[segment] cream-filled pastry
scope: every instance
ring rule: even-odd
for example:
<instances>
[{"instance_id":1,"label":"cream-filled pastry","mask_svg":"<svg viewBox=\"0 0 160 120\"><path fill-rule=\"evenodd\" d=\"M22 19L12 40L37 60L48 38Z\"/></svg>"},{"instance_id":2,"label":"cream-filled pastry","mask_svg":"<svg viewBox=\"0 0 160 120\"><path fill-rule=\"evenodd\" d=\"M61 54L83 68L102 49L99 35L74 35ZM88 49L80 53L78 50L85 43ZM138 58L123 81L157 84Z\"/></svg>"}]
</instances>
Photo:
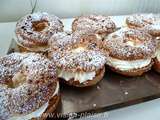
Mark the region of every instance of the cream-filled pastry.
<instances>
[{"instance_id":1,"label":"cream-filled pastry","mask_svg":"<svg viewBox=\"0 0 160 120\"><path fill-rule=\"evenodd\" d=\"M155 39L153 39L151 35L143 31L129 28L124 27L126 28L121 28L121 29L109 35L105 38L104 50L109 53L109 57L107 57L107 65L114 71L121 74L128 76L137 76L141 75L145 72L151 69L152 64L153 64L152 60L155 56L156 49L157 45L157 43Z\"/></svg>"},{"instance_id":2,"label":"cream-filled pastry","mask_svg":"<svg viewBox=\"0 0 160 120\"><path fill-rule=\"evenodd\" d=\"M48 47L48 40L54 33L63 31L63 24L61 21L57 16L51 15L45 12L36 12L38 13L29 14L23 17L18 21L16 25L16 29L15 32L17 37L16 41L20 49L20 51L26 51L41 52L46 51Z\"/></svg>"},{"instance_id":3,"label":"cream-filled pastry","mask_svg":"<svg viewBox=\"0 0 160 120\"><path fill-rule=\"evenodd\" d=\"M0 119L4 120L9 119L9 120L20 119L20 118L24 120L27 119L41 118L46 116L43 116L43 113L49 113L53 112L56 108L58 104L59 98L60 100L59 91L59 84L56 67L52 62L43 56L39 54L33 53L14 53L7 55L0 58Z\"/></svg>"},{"instance_id":4,"label":"cream-filled pastry","mask_svg":"<svg viewBox=\"0 0 160 120\"><path fill-rule=\"evenodd\" d=\"M69 50L55 53L51 56L51 60L56 63L56 64L58 68L58 77L63 79L65 82L66 83L72 86L81 87L91 86L97 84L102 78L104 76L105 68L106 57L101 52L93 50L88 50L87 48L83 47L79 47Z\"/></svg>"}]
</instances>

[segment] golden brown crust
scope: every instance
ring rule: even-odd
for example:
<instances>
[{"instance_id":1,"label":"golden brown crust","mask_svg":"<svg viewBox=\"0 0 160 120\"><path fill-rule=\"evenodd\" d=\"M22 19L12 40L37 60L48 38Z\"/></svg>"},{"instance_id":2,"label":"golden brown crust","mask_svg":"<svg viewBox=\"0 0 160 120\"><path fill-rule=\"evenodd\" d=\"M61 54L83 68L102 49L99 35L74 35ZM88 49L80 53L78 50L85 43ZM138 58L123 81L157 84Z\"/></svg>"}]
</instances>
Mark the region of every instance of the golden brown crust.
<instances>
[{"instance_id":1,"label":"golden brown crust","mask_svg":"<svg viewBox=\"0 0 160 120\"><path fill-rule=\"evenodd\" d=\"M157 58L154 58L154 65L153 66L154 70L158 72L159 74L160 72L160 60L159 62Z\"/></svg>"},{"instance_id":2,"label":"golden brown crust","mask_svg":"<svg viewBox=\"0 0 160 120\"><path fill-rule=\"evenodd\" d=\"M22 46L18 44L17 43L18 51L18 52L23 53L33 52L38 53L45 55L47 55L48 51L48 48L47 47L46 45L44 48L47 48L47 49L44 49L44 51L42 50L33 50ZM36 49L36 48L35 47L35 49ZM42 49L43 49L43 48L42 47Z\"/></svg>"},{"instance_id":3,"label":"golden brown crust","mask_svg":"<svg viewBox=\"0 0 160 120\"><path fill-rule=\"evenodd\" d=\"M96 76L91 80L87 80L86 82L82 83L79 82L79 80L76 80L72 79L68 81L67 81L63 79L62 79L64 83L65 83L71 86L80 87L86 87L95 85L101 80L102 80L103 77L105 72L105 65L104 67L96 72Z\"/></svg>"},{"instance_id":4,"label":"golden brown crust","mask_svg":"<svg viewBox=\"0 0 160 120\"><path fill-rule=\"evenodd\" d=\"M152 36L147 33L143 31L129 28L125 27L117 31L108 35L104 41L104 45L103 48L108 52L111 57L117 58L121 60L130 60L143 59L152 57L154 55L157 45L157 44L156 40L152 38Z\"/></svg>"},{"instance_id":5,"label":"golden brown crust","mask_svg":"<svg viewBox=\"0 0 160 120\"><path fill-rule=\"evenodd\" d=\"M140 28L138 27L140 26L131 25L133 24L128 23L128 21L126 21L127 27L134 29L142 29Z\"/></svg>"},{"instance_id":6,"label":"golden brown crust","mask_svg":"<svg viewBox=\"0 0 160 120\"><path fill-rule=\"evenodd\" d=\"M31 52L26 48L25 48L17 44L19 52Z\"/></svg>"},{"instance_id":7,"label":"golden brown crust","mask_svg":"<svg viewBox=\"0 0 160 120\"><path fill-rule=\"evenodd\" d=\"M90 15L86 16L82 16L78 17L73 21L72 26L72 31L80 31L93 32L97 34L107 34L112 32L115 31L116 26L114 22L108 17L100 15Z\"/></svg>"},{"instance_id":8,"label":"golden brown crust","mask_svg":"<svg viewBox=\"0 0 160 120\"><path fill-rule=\"evenodd\" d=\"M139 76L144 75L142 74L150 70L153 64L153 63L152 61L149 65L142 68L134 69L126 71L122 71L116 68L109 66L111 70L122 75L127 76L134 77L135 76Z\"/></svg>"}]
</instances>

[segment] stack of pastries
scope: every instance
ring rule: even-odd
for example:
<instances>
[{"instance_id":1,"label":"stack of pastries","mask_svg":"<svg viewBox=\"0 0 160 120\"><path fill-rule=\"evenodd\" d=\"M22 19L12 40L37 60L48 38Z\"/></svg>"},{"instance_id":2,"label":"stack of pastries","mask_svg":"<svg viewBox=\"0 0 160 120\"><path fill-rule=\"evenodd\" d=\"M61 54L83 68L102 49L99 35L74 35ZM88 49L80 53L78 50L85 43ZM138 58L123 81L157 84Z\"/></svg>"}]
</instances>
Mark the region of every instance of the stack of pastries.
<instances>
[{"instance_id":1,"label":"stack of pastries","mask_svg":"<svg viewBox=\"0 0 160 120\"><path fill-rule=\"evenodd\" d=\"M23 17L17 22L15 31L17 38L15 40L19 48L19 53L14 53L0 57L0 119L20 119L18 118L27 119L40 118L45 119L42 114L53 112L56 108L60 97L59 94L59 80L63 82L60 83L76 87L86 87L96 85L101 80L102 80L105 73L106 65L113 71L122 75L129 76L139 76L150 70L153 66L154 70L160 73L160 46L159 42L160 36L160 19L152 14L138 14L127 16L124 21L125 25L120 28L116 28L116 24L110 17L101 15L88 15L75 18L72 24L72 31L64 31L62 21L57 16L51 15L45 12L39 12L37 13L29 14ZM49 53L44 55L44 52Z\"/></svg>"}]
</instances>

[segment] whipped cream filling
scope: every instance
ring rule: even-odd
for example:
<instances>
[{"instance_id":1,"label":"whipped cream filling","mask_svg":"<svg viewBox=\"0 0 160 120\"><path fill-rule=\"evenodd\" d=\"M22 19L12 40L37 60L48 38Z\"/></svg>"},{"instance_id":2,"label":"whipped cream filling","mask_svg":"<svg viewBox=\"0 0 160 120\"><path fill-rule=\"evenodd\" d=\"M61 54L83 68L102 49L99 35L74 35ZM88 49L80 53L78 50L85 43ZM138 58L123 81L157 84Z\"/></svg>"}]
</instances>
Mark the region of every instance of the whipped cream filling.
<instances>
[{"instance_id":1,"label":"whipped cream filling","mask_svg":"<svg viewBox=\"0 0 160 120\"><path fill-rule=\"evenodd\" d=\"M135 69L142 68L150 64L151 62L151 58L145 59L135 60L129 61L125 60L121 60L111 57L109 57L107 61L107 64L110 66L118 69L124 71Z\"/></svg>"},{"instance_id":2,"label":"whipped cream filling","mask_svg":"<svg viewBox=\"0 0 160 120\"><path fill-rule=\"evenodd\" d=\"M38 109L33 112L26 115L19 115L13 116L10 118L8 119L11 120L29 120L33 118L37 118L41 116L45 111L47 108L49 104L48 102L43 105ZM56 90L55 91L52 96L52 97L58 94L59 90L59 82L57 82Z\"/></svg>"},{"instance_id":3,"label":"whipped cream filling","mask_svg":"<svg viewBox=\"0 0 160 120\"><path fill-rule=\"evenodd\" d=\"M74 79L74 81L80 81L78 82L82 83L88 80L91 80L95 77L96 73L97 72L92 71L94 72L76 72L72 73L74 72L70 72L63 70L59 70L58 73L58 77L65 79L67 81L72 80L70 79Z\"/></svg>"}]
</instances>

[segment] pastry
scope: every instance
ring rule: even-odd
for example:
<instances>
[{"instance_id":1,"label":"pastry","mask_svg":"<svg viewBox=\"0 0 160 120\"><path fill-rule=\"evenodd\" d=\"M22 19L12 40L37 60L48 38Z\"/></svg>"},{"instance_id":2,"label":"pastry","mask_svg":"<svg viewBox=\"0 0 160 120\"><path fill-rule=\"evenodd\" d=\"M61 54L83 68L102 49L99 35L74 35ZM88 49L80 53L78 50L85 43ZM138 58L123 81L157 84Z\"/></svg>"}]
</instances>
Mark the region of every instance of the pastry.
<instances>
[{"instance_id":1,"label":"pastry","mask_svg":"<svg viewBox=\"0 0 160 120\"><path fill-rule=\"evenodd\" d=\"M155 54L157 43L155 39L152 39L152 36L147 33L143 31L138 30L124 27L117 31L107 36L105 39L104 49L105 49L107 53L108 51L109 57L107 57L107 65L114 71L123 75L130 76L139 76L151 69L152 64L153 64L152 60L155 56Z\"/></svg>"},{"instance_id":2,"label":"pastry","mask_svg":"<svg viewBox=\"0 0 160 120\"><path fill-rule=\"evenodd\" d=\"M88 50L87 48L80 46L81 47L74 48L66 51L66 50L59 52L56 53L52 55L51 60L52 61L56 63L58 70L58 77L62 79L63 79L63 81L69 85L77 87L83 87L92 86L96 84L103 78L105 70L105 66L106 58L101 52L94 50Z\"/></svg>"},{"instance_id":3,"label":"pastry","mask_svg":"<svg viewBox=\"0 0 160 120\"><path fill-rule=\"evenodd\" d=\"M154 37L159 39L160 35L160 21L155 21L155 22L149 25L146 25L143 29L143 30L148 32L148 33Z\"/></svg>"},{"instance_id":4,"label":"pastry","mask_svg":"<svg viewBox=\"0 0 160 120\"><path fill-rule=\"evenodd\" d=\"M20 49L20 51L24 52L25 51L42 52L47 50L48 48L48 40L54 33L63 31L63 25L59 18L53 15L49 15L48 13L43 12L39 12L37 13L29 14L23 17L17 22L16 27L15 34L16 32L17 39L15 39Z\"/></svg>"},{"instance_id":5,"label":"pastry","mask_svg":"<svg viewBox=\"0 0 160 120\"><path fill-rule=\"evenodd\" d=\"M103 39L103 37L110 33L114 32L116 28L116 26L114 22L112 21L110 17L108 17L100 15L85 15L87 16L82 16L75 18L75 19L72 24L72 29L73 33L75 31L83 31L87 33L92 33L96 34L99 39Z\"/></svg>"},{"instance_id":6,"label":"pastry","mask_svg":"<svg viewBox=\"0 0 160 120\"><path fill-rule=\"evenodd\" d=\"M149 34L153 36L153 38L157 40L157 45L156 54L154 55L156 55L154 59L154 65L153 66L154 70L160 73L160 40L159 42L160 36L160 22L158 21L154 22L153 24L145 26L143 29L149 33Z\"/></svg>"},{"instance_id":7,"label":"pastry","mask_svg":"<svg viewBox=\"0 0 160 120\"><path fill-rule=\"evenodd\" d=\"M144 26L152 24L155 20L156 19L154 15L152 14L135 14L128 16L126 19L126 23L129 28L138 28L139 29L144 27Z\"/></svg>"},{"instance_id":8,"label":"pastry","mask_svg":"<svg viewBox=\"0 0 160 120\"><path fill-rule=\"evenodd\" d=\"M56 68L54 64L47 59L41 55L33 53L11 53L13 54L5 55L6 56L0 58L0 118L1 120L12 119L24 119L22 120L29 119L38 118L47 119L42 115L45 113L50 113L54 111L55 110L58 103L60 97L59 94L59 82L57 77Z\"/></svg>"}]
</instances>

